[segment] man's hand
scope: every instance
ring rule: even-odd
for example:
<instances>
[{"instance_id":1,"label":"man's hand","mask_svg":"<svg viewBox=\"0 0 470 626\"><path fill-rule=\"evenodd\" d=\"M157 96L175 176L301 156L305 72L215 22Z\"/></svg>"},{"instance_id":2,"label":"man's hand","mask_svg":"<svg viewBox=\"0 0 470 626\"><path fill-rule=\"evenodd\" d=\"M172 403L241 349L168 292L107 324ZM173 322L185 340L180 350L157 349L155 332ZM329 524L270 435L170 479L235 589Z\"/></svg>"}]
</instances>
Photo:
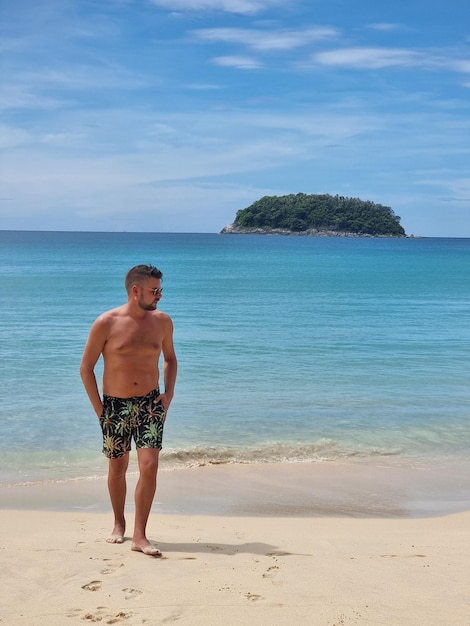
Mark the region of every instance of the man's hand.
<instances>
[{"instance_id":1,"label":"man's hand","mask_svg":"<svg viewBox=\"0 0 470 626\"><path fill-rule=\"evenodd\" d=\"M166 413L168 410L170 405L173 397L166 393L163 393L158 396L156 400L161 403Z\"/></svg>"}]
</instances>

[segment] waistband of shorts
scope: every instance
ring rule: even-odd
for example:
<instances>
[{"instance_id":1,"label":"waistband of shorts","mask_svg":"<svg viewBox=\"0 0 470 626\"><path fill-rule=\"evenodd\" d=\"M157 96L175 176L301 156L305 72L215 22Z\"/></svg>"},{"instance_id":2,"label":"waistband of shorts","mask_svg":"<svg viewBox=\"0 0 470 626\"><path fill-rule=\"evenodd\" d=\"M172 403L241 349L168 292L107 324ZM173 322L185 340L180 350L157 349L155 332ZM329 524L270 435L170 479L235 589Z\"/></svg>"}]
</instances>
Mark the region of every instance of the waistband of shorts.
<instances>
[{"instance_id":1,"label":"waistband of shorts","mask_svg":"<svg viewBox=\"0 0 470 626\"><path fill-rule=\"evenodd\" d=\"M106 394L103 394L103 402L106 398L106 400L127 401L136 402L141 401L147 399L151 399L161 394L159 388L155 388L148 393L143 396L121 397L110 396Z\"/></svg>"}]
</instances>

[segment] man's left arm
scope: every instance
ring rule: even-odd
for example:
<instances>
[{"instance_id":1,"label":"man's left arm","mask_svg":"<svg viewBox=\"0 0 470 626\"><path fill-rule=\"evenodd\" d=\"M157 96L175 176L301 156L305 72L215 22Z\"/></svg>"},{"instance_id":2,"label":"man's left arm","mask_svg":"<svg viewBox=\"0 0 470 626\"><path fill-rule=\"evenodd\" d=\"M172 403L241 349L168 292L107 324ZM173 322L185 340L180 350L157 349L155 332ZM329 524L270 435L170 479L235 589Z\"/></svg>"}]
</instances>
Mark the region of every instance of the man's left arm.
<instances>
[{"instance_id":1,"label":"man's left arm","mask_svg":"<svg viewBox=\"0 0 470 626\"><path fill-rule=\"evenodd\" d=\"M171 319L168 318L167 323L167 327L162 344L164 392L161 396L162 403L165 409L168 410L174 395L174 390L176 381L178 364L173 341L173 325Z\"/></svg>"}]
</instances>

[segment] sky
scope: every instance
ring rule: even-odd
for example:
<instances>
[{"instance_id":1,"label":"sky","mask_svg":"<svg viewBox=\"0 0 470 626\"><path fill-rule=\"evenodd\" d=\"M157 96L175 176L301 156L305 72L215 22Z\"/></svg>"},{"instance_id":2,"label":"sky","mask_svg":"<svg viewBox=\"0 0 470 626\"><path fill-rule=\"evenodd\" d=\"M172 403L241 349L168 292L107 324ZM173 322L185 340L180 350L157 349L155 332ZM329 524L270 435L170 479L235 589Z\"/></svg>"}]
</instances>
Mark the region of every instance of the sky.
<instances>
[{"instance_id":1,"label":"sky","mask_svg":"<svg viewBox=\"0 0 470 626\"><path fill-rule=\"evenodd\" d=\"M0 0L0 230L136 231L141 232L217 232L234 221L236 212L264 196L297 193L343 195L390 206L408 235L470 238L470 9L467 0L321 0Z\"/></svg>"}]
</instances>

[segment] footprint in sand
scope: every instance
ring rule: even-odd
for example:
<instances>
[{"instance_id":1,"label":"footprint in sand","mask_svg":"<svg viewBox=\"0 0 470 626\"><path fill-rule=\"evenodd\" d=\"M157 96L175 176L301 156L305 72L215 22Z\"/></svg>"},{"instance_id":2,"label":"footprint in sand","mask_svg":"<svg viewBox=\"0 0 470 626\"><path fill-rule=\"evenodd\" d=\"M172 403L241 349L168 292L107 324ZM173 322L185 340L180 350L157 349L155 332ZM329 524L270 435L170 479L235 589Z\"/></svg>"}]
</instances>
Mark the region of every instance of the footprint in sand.
<instances>
[{"instance_id":1,"label":"footprint in sand","mask_svg":"<svg viewBox=\"0 0 470 626\"><path fill-rule=\"evenodd\" d=\"M110 574L114 573L118 569L122 567L124 567L124 563L115 561L116 562L114 562L109 559L103 559L104 563L105 561L107 566L101 570L101 574Z\"/></svg>"},{"instance_id":2,"label":"footprint in sand","mask_svg":"<svg viewBox=\"0 0 470 626\"><path fill-rule=\"evenodd\" d=\"M109 616L109 617L106 622L108 624L114 624L128 619L133 615L129 613L120 612L113 616Z\"/></svg>"},{"instance_id":3,"label":"footprint in sand","mask_svg":"<svg viewBox=\"0 0 470 626\"><path fill-rule=\"evenodd\" d=\"M101 589L102 583L103 582L98 580L96 581L92 581L82 586L81 588L85 590L94 591Z\"/></svg>"},{"instance_id":4,"label":"footprint in sand","mask_svg":"<svg viewBox=\"0 0 470 626\"><path fill-rule=\"evenodd\" d=\"M268 568L266 572L262 575L264 579L268 579L273 583L271 584L277 585L281 584L279 581L275 580L277 574L279 574L280 570L280 569L277 565L273 565Z\"/></svg>"},{"instance_id":5,"label":"footprint in sand","mask_svg":"<svg viewBox=\"0 0 470 626\"><path fill-rule=\"evenodd\" d=\"M180 620L183 615L183 612L178 612L173 613L161 621L162 624L173 623Z\"/></svg>"},{"instance_id":6,"label":"footprint in sand","mask_svg":"<svg viewBox=\"0 0 470 626\"><path fill-rule=\"evenodd\" d=\"M127 600L132 599L140 596L143 592L143 591L137 589L131 588L126 588L122 590L126 595L125 596L126 601Z\"/></svg>"},{"instance_id":7,"label":"footprint in sand","mask_svg":"<svg viewBox=\"0 0 470 626\"><path fill-rule=\"evenodd\" d=\"M261 596L257 594L253 594L249 592L250 593L245 594L245 597L249 600L254 602L257 601L264 599L263 596Z\"/></svg>"},{"instance_id":8,"label":"footprint in sand","mask_svg":"<svg viewBox=\"0 0 470 626\"><path fill-rule=\"evenodd\" d=\"M383 558L426 558L426 555L422 554L404 554L400 555L396 554L381 554L383 555L379 555Z\"/></svg>"},{"instance_id":9,"label":"footprint in sand","mask_svg":"<svg viewBox=\"0 0 470 626\"><path fill-rule=\"evenodd\" d=\"M102 611L99 606L98 612L94 613L88 613L83 616L82 620L93 622L103 622L107 624L115 624L129 619L133 615L130 613L119 612L114 614L110 613L106 613L104 610ZM103 608L106 610L104 606Z\"/></svg>"}]
</instances>

